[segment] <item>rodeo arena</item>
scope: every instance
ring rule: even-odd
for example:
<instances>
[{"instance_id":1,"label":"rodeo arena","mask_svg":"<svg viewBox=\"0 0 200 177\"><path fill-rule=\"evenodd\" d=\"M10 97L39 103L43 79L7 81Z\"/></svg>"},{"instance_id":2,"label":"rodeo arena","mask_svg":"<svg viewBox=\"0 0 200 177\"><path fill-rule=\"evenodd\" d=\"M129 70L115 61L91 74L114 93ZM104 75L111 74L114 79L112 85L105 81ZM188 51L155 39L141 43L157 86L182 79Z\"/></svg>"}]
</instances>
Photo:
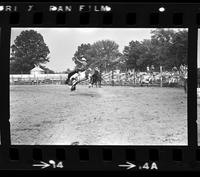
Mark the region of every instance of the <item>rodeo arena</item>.
<instances>
[{"instance_id":1,"label":"rodeo arena","mask_svg":"<svg viewBox=\"0 0 200 177\"><path fill-rule=\"evenodd\" d=\"M107 73L102 73L101 80L101 85L110 86L135 86L168 87L183 87L186 92L186 88L184 88L184 80L183 78L187 79L187 66L185 65L181 65L179 70L175 67L170 71L162 71L162 65L160 68L160 72L155 72L151 70L151 72L148 66L146 72L135 72L134 70L130 70L126 72L120 72L120 70L114 70ZM35 66L30 72L30 74L16 74L10 75L10 84L13 85L34 85L55 84L64 84L68 74L44 74L44 70L42 70L39 66ZM88 84L88 81L87 81L79 83L84 85Z\"/></svg>"},{"instance_id":2,"label":"rodeo arena","mask_svg":"<svg viewBox=\"0 0 200 177\"><path fill-rule=\"evenodd\" d=\"M138 72L131 70L124 72L117 70L101 73L101 83L91 86L88 80L77 85L77 90L72 93L65 83L68 74L45 74L43 70L38 66L32 69L29 74L14 74L10 75L11 140L12 144L29 145L187 145L187 65L181 65L179 69L175 67L168 71L164 70L160 65L160 71L156 72L148 65L146 71Z\"/></svg>"}]
</instances>

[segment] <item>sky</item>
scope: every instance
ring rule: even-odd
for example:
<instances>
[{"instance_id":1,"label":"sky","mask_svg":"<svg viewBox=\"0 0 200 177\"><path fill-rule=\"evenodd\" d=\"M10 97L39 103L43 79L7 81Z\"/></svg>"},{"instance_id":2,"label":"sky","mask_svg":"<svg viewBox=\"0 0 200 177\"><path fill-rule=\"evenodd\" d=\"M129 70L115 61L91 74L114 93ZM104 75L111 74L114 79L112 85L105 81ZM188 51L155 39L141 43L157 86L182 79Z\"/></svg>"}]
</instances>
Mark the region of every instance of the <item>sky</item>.
<instances>
[{"instance_id":1,"label":"sky","mask_svg":"<svg viewBox=\"0 0 200 177\"><path fill-rule=\"evenodd\" d=\"M59 72L66 71L68 67L69 69L73 69L75 65L72 58L77 50L78 46L84 43L88 43L92 44L100 40L107 40L107 39L115 41L119 46L119 51L122 52L124 47L128 45L130 41L135 40L141 41L145 39L151 39L151 30L154 30L154 28L12 28L11 33L11 46L13 43L17 36L24 30L29 30L33 29L39 33L43 36L45 42L49 48L50 52L49 56L50 58L48 63L42 65L47 67L55 72Z\"/></svg>"}]
</instances>

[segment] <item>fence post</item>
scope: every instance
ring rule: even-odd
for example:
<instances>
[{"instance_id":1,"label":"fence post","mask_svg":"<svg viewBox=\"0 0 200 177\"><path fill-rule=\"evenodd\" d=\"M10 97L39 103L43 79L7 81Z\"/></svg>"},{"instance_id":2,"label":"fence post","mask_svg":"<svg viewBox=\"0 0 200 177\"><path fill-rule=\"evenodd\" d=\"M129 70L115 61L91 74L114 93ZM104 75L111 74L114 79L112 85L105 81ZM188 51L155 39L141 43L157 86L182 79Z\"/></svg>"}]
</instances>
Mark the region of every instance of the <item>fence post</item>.
<instances>
[{"instance_id":1,"label":"fence post","mask_svg":"<svg viewBox=\"0 0 200 177\"><path fill-rule=\"evenodd\" d=\"M112 86L114 86L114 72L112 68Z\"/></svg>"},{"instance_id":2,"label":"fence post","mask_svg":"<svg viewBox=\"0 0 200 177\"><path fill-rule=\"evenodd\" d=\"M160 87L164 86L163 85L162 80L162 66L160 66L160 71L161 75L160 82Z\"/></svg>"},{"instance_id":3,"label":"fence post","mask_svg":"<svg viewBox=\"0 0 200 177\"><path fill-rule=\"evenodd\" d=\"M133 70L134 81L134 87L136 83L135 82L136 82L136 78L134 77L136 77L135 72L135 67Z\"/></svg>"},{"instance_id":4,"label":"fence post","mask_svg":"<svg viewBox=\"0 0 200 177\"><path fill-rule=\"evenodd\" d=\"M125 80L124 85L128 84L127 83L128 77L128 73L127 75L128 71L128 69L125 74Z\"/></svg>"}]
</instances>

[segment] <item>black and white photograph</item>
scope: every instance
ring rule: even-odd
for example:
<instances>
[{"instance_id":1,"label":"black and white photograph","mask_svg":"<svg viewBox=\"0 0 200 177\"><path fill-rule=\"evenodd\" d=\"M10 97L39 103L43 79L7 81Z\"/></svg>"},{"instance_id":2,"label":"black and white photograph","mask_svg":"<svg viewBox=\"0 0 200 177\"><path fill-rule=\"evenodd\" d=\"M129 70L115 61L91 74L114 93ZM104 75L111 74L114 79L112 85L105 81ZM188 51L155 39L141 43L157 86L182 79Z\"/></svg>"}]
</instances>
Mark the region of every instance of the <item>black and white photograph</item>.
<instances>
[{"instance_id":1,"label":"black and white photograph","mask_svg":"<svg viewBox=\"0 0 200 177\"><path fill-rule=\"evenodd\" d=\"M146 146L153 145L184 145L188 145L187 104L187 87L188 67L187 63L188 53L188 28L183 28L11 28L10 53L10 111L11 145L18 145L140 145ZM200 102L198 97L198 108Z\"/></svg>"}]
</instances>

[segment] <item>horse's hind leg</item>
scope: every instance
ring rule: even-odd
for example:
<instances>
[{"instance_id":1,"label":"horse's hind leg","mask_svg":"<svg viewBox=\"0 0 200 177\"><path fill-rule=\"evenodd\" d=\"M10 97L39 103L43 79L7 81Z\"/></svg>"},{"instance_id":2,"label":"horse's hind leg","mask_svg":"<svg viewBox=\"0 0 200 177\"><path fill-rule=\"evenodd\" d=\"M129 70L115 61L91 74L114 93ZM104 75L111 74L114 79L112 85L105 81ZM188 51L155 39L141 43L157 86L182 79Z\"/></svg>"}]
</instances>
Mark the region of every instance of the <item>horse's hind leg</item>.
<instances>
[{"instance_id":1,"label":"horse's hind leg","mask_svg":"<svg viewBox=\"0 0 200 177\"><path fill-rule=\"evenodd\" d=\"M71 87L71 91L75 91L76 90L76 86L75 85Z\"/></svg>"}]
</instances>

